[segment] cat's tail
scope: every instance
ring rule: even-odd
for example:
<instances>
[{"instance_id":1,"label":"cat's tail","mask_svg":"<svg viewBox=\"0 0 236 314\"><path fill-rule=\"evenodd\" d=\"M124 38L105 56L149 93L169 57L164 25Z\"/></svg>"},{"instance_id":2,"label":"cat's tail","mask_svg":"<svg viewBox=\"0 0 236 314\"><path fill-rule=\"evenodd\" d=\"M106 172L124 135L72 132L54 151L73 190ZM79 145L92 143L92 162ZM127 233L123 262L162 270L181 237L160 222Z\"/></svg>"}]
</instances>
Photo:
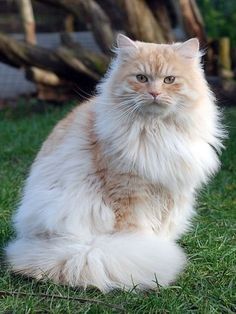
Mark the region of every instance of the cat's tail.
<instances>
[{"instance_id":1,"label":"cat's tail","mask_svg":"<svg viewBox=\"0 0 236 314\"><path fill-rule=\"evenodd\" d=\"M35 239L25 238L17 239L8 246L7 251L7 257L14 271L40 279L45 277L58 282L80 287L94 286L103 291L107 291L116 288L122 288L129 289L135 286L142 289L150 289L154 288L159 284L165 286L172 282L183 268L186 261L185 255L180 247L173 242L153 235L145 235L137 233L131 234L123 233L115 233L117 234L99 236L89 244L80 244L79 239L73 238Z\"/></svg>"}]
</instances>

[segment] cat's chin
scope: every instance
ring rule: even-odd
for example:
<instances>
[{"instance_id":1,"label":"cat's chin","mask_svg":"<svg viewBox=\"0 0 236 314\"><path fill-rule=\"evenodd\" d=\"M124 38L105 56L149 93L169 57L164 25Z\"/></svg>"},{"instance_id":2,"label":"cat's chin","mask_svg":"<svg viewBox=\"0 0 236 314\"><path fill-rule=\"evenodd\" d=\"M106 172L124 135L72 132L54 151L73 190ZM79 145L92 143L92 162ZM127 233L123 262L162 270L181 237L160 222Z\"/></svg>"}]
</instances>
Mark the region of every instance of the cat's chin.
<instances>
[{"instance_id":1,"label":"cat's chin","mask_svg":"<svg viewBox=\"0 0 236 314\"><path fill-rule=\"evenodd\" d=\"M142 107L142 112L144 115L147 114L157 115L164 116L169 115L167 114L171 112L171 110L170 106L165 104L161 103L152 102L152 103L147 104Z\"/></svg>"}]
</instances>

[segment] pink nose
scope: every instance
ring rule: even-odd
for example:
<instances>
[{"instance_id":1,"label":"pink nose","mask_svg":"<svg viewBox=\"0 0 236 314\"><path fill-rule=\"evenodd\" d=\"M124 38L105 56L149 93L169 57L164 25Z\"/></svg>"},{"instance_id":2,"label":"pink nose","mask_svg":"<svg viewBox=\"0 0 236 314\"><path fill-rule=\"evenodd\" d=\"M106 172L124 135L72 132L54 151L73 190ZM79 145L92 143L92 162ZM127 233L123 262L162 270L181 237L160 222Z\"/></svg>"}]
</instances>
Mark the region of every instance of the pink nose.
<instances>
[{"instance_id":1,"label":"pink nose","mask_svg":"<svg viewBox=\"0 0 236 314\"><path fill-rule=\"evenodd\" d=\"M161 93L155 92L150 92L148 93L154 97L152 98L155 98Z\"/></svg>"}]
</instances>

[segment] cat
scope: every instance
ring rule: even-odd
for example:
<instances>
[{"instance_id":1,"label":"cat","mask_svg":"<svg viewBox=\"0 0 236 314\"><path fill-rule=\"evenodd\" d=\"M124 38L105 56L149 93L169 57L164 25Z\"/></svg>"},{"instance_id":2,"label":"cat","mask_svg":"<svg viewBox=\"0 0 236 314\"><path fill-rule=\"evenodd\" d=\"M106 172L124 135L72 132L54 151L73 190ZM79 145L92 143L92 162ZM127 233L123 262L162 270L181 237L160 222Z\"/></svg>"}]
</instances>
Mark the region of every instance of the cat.
<instances>
[{"instance_id":1,"label":"cat","mask_svg":"<svg viewBox=\"0 0 236 314\"><path fill-rule=\"evenodd\" d=\"M96 287L104 292L117 288L126 289L153 289L158 285L165 286L173 282L184 268L187 260L182 248L175 242L189 229L191 217L195 214L194 205L197 191L219 168L219 161L217 152L221 151L224 132L221 122L221 114L205 79L200 60L199 42L195 37L182 43L166 44L146 43L132 40L124 35L118 34L117 41L116 55L107 73L98 86L96 95L73 110L68 116L58 123L43 145L33 164L25 186L22 200L13 220L17 236L6 248L7 257L13 271L39 279L47 278L59 283L86 288L90 286Z\"/></svg>"}]
</instances>

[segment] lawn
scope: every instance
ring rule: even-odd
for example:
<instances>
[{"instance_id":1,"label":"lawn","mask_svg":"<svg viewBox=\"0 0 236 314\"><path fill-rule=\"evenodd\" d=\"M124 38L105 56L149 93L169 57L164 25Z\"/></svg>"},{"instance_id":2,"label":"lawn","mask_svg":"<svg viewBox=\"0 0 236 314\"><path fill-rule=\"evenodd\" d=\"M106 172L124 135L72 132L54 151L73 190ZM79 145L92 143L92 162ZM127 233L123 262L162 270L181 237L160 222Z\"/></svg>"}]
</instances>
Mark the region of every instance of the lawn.
<instances>
[{"instance_id":1,"label":"lawn","mask_svg":"<svg viewBox=\"0 0 236 314\"><path fill-rule=\"evenodd\" d=\"M175 284L167 288L157 288L154 292L136 293L115 291L105 295L94 289L84 291L54 284L50 282L44 283L14 275L9 272L4 262L3 249L9 239L14 236L11 224L11 215L17 205L21 193L22 185L37 151L45 138L55 124L71 108L71 104L63 108L51 107L41 111L37 110L37 103L26 107L20 103L18 109L0 112L0 141L1 145L0 156L0 250L0 313L17 313L56 313L117 313L123 310L114 307L123 308L124 313L235 313L236 309L235 271L234 267L235 259L236 187L236 109L225 109L225 122L228 126L230 135L229 140L225 141L226 148L222 156L222 169L210 184L201 191L198 201L198 215L195 219L192 230L181 240L181 244L185 249L189 257L188 267ZM77 298L90 299L93 301L82 301Z\"/></svg>"}]
</instances>

